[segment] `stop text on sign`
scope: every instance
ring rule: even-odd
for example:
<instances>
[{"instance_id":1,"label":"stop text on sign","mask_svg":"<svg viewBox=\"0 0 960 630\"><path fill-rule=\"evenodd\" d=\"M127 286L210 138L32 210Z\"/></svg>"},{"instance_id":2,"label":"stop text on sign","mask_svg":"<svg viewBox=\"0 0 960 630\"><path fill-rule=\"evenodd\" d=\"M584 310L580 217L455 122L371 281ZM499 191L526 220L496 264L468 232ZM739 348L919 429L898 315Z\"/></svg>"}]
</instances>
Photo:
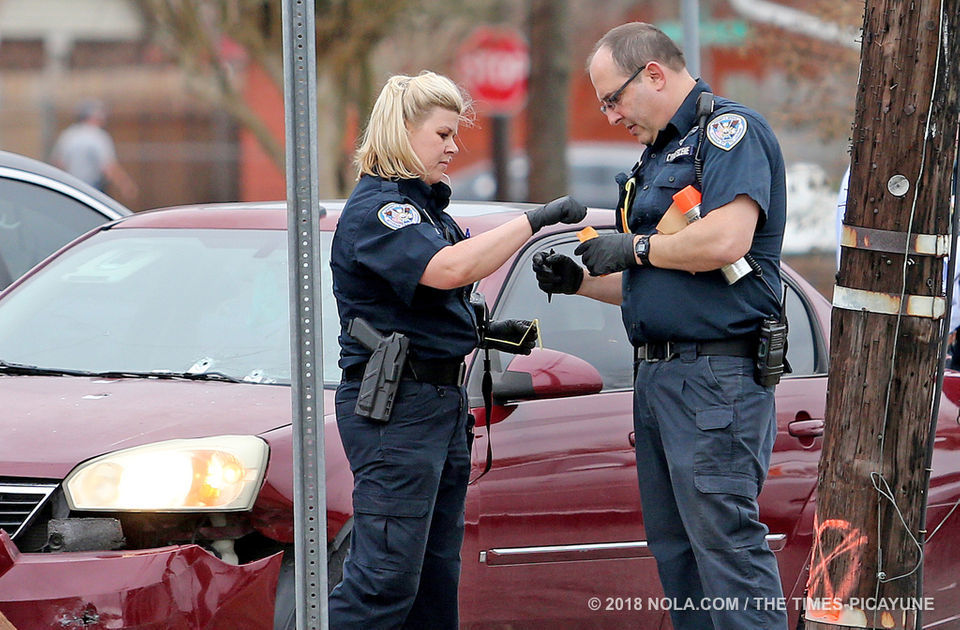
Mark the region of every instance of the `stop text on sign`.
<instances>
[{"instance_id":1,"label":"stop text on sign","mask_svg":"<svg viewBox=\"0 0 960 630\"><path fill-rule=\"evenodd\" d=\"M527 94L527 85L530 68L529 50L525 40L516 30L505 28L479 27L468 39L460 50L457 65L460 77L473 98L494 112L501 113L513 113L522 108Z\"/></svg>"}]
</instances>

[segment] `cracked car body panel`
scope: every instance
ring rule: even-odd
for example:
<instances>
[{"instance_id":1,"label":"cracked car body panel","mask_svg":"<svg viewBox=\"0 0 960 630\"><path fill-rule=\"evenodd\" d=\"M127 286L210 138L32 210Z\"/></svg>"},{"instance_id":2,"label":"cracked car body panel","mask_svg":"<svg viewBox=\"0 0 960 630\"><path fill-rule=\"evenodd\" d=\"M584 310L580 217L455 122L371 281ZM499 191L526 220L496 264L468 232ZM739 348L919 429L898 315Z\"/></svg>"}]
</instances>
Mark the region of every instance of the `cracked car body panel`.
<instances>
[{"instance_id":1,"label":"cracked car body panel","mask_svg":"<svg viewBox=\"0 0 960 630\"><path fill-rule=\"evenodd\" d=\"M272 624L274 593L281 562L280 554L238 566L227 564L195 544L139 551L83 552L64 554L21 554L4 531L0 533L0 568L0 591L3 595L0 610L18 630L47 630L51 628L156 629L222 629L246 627L267 628Z\"/></svg>"}]
</instances>

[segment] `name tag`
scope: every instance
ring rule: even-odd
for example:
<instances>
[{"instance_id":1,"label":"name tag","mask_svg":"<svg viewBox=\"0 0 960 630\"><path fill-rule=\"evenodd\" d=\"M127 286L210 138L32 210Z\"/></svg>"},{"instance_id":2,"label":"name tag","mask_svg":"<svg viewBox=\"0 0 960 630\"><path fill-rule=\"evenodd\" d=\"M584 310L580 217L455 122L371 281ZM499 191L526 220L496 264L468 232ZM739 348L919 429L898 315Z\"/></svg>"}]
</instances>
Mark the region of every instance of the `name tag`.
<instances>
[{"instance_id":1,"label":"name tag","mask_svg":"<svg viewBox=\"0 0 960 630\"><path fill-rule=\"evenodd\" d=\"M689 146L683 146L668 154L665 161L668 163L672 162L681 157L692 155L693 151L693 147Z\"/></svg>"}]
</instances>

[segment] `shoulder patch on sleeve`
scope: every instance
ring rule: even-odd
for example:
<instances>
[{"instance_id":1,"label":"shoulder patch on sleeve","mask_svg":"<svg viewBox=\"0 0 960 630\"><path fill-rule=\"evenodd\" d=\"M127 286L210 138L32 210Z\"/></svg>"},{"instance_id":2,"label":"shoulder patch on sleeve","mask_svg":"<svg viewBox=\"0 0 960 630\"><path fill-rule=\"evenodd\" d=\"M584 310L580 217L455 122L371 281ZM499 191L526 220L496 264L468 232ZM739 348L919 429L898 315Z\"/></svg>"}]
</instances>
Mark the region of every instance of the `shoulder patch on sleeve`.
<instances>
[{"instance_id":1,"label":"shoulder patch on sleeve","mask_svg":"<svg viewBox=\"0 0 960 630\"><path fill-rule=\"evenodd\" d=\"M721 149L728 151L734 147L744 137L747 130L747 122L745 118L739 114L729 113L721 115L709 122L707 129L707 137L711 143Z\"/></svg>"},{"instance_id":2,"label":"shoulder patch on sleeve","mask_svg":"<svg viewBox=\"0 0 960 630\"><path fill-rule=\"evenodd\" d=\"M421 223L421 216L419 211L414 205L391 202L381 207L377 214L379 221L384 225L392 230L395 230L410 225Z\"/></svg>"}]
</instances>

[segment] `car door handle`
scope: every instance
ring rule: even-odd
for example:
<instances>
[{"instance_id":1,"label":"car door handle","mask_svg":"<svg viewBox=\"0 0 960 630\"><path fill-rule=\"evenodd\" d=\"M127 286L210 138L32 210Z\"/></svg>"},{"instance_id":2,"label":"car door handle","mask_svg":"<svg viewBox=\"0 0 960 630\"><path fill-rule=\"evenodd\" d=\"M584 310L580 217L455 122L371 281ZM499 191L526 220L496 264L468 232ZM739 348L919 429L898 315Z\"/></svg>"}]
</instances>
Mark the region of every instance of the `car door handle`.
<instances>
[{"instance_id":1,"label":"car door handle","mask_svg":"<svg viewBox=\"0 0 960 630\"><path fill-rule=\"evenodd\" d=\"M788 426L788 431L791 436L799 438L810 438L822 436L824 432L824 419L803 419L790 422Z\"/></svg>"},{"instance_id":2,"label":"car door handle","mask_svg":"<svg viewBox=\"0 0 960 630\"><path fill-rule=\"evenodd\" d=\"M635 431L631 431L628 436L628 439L631 446L636 446L636 438Z\"/></svg>"}]
</instances>

